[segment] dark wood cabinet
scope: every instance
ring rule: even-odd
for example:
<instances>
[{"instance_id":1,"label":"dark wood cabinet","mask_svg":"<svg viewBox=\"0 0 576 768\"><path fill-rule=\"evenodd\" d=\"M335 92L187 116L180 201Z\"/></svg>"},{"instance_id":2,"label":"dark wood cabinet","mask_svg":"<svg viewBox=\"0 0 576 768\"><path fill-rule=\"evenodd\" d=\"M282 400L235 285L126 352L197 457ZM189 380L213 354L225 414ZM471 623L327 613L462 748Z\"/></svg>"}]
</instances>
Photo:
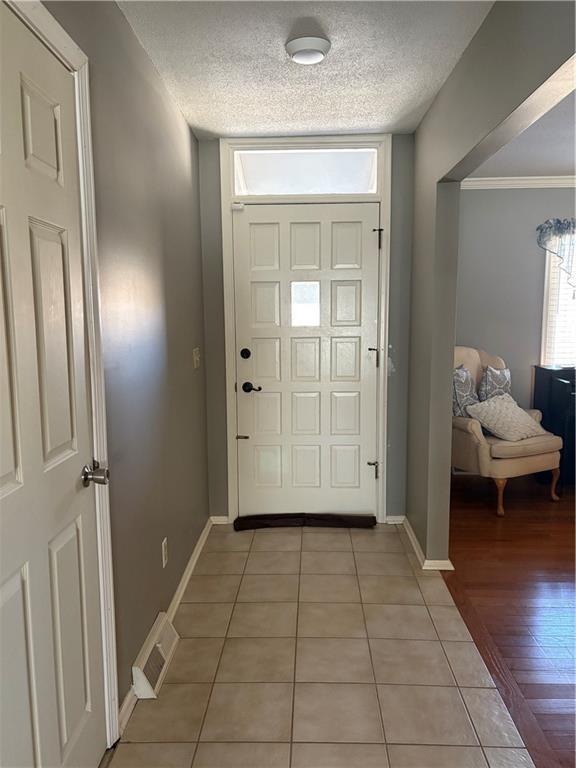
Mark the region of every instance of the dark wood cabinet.
<instances>
[{"instance_id":1,"label":"dark wood cabinet","mask_svg":"<svg viewBox=\"0 0 576 768\"><path fill-rule=\"evenodd\" d=\"M533 402L533 407L541 411L543 415L542 426L549 431L562 437L564 443L560 467L561 473L560 484L569 485L574 485L575 473L575 403L576 399L575 380L576 369L573 367L535 366Z\"/></svg>"}]
</instances>

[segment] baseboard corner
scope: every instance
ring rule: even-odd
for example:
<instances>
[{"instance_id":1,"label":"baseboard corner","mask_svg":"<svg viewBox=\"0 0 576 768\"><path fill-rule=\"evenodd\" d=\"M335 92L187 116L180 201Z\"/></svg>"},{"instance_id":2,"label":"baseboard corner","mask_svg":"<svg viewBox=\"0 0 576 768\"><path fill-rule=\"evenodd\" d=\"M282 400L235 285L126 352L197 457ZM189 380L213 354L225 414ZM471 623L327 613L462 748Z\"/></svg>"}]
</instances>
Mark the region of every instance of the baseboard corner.
<instances>
[{"instance_id":1,"label":"baseboard corner","mask_svg":"<svg viewBox=\"0 0 576 768\"><path fill-rule=\"evenodd\" d=\"M422 566L422 570L437 570L454 571L455 569L453 565L449 559L443 560L428 560L427 558Z\"/></svg>"},{"instance_id":2,"label":"baseboard corner","mask_svg":"<svg viewBox=\"0 0 576 768\"><path fill-rule=\"evenodd\" d=\"M227 524L231 521L228 516L222 515L216 515L210 517L210 522L211 520L212 525L218 525Z\"/></svg>"},{"instance_id":3,"label":"baseboard corner","mask_svg":"<svg viewBox=\"0 0 576 768\"><path fill-rule=\"evenodd\" d=\"M403 528L409 540L413 550L422 570L442 570L451 571L455 570L453 565L449 559L441 560L427 559L424 554L414 531L407 517L403 520Z\"/></svg>"},{"instance_id":4,"label":"baseboard corner","mask_svg":"<svg viewBox=\"0 0 576 768\"><path fill-rule=\"evenodd\" d=\"M407 516L402 522L403 528L412 547L414 553L422 569L424 567L425 557L414 531Z\"/></svg>"}]
</instances>

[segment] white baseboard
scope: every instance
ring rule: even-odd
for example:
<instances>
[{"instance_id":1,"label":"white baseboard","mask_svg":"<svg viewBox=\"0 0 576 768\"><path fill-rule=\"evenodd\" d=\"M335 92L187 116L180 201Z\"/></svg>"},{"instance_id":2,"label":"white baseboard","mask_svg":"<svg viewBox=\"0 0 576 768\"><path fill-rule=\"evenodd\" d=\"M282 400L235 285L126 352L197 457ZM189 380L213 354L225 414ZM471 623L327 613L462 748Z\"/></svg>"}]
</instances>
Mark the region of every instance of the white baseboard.
<instances>
[{"instance_id":1,"label":"white baseboard","mask_svg":"<svg viewBox=\"0 0 576 768\"><path fill-rule=\"evenodd\" d=\"M227 524L232 521L226 516L211 516L211 518L210 519L213 525Z\"/></svg>"},{"instance_id":2,"label":"white baseboard","mask_svg":"<svg viewBox=\"0 0 576 768\"><path fill-rule=\"evenodd\" d=\"M421 567L422 567L425 561L425 557L423 553L417 538L407 517L403 522L403 527L409 540L412 547L414 553Z\"/></svg>"},{"instance_id":3,"label":"white baseboard","mask_svg":"<svg viewBox=\"0 0 576 768\"><path fill-rule=\"evenodd\" d=\"M385 517L384 523L389 524L402 525L406 519L404 515L401 515L393 516L390 515Z\"/></svg>"},{"instance_id":4,"label":"white baseboard","mask_svg":"<svg viewBox=\"0 0 576 768\"><path fill-rule=\"evenodd\" d=\"M208 518L195 546L184 572L168 608L167 615L170 622L173 622L175 614L178 608L187 585L212 526L213 524L212 519Z\"/></svg>"},{"instance_id":5,"label":"white baseboard","mask_svg":"<svg viewBox=\"0 0 576 768\"><path fill-rule=\"evenodd\" d=\"M131 686L123 701L119 711L119 731L121 737L128 723L129 719L138 700Z\"/></svg>"},{"instance_id":6,"label":"white baseboard","mask_svg":"<svg viewBox=\"0 0 576 768\"><path fill-rule=\"evenodd\" d=\"M408 519L406 517L403 522L403 527L410 542L415 555L423 570L447 570L451 571L455 569L450 560L436 560L426 559L418 540Z\"/></svg>"},{"instance_id":7,"label":"white baseboard","mask_svg":"<svg viewBox=\"0 0 576 768\"><path fill-rule=\"evenodd\" d=\"M443 560L438 560L426 559L422 567L424 571L425 570L439 570L454 571L455 569L453 565L449 559Z\"/></svg>"},{"instance_id":8,"label":"white baseboard","mask_svg":"<svg viewBox=\"0 0 576 768\"><path fill-rule=\"evenodd\" d=\"M194 568L213 524L213 518L208 518L195 546L171 601L167 611L167 619L172 622ZM123 733L134 708L138 700L131 686L124 699L119 711L119 730L121 736ZM148 639L148 637L145 641L139 654L141 653ZM227 517L224 521L228 522Z\"/></svg>"}]
</instances>

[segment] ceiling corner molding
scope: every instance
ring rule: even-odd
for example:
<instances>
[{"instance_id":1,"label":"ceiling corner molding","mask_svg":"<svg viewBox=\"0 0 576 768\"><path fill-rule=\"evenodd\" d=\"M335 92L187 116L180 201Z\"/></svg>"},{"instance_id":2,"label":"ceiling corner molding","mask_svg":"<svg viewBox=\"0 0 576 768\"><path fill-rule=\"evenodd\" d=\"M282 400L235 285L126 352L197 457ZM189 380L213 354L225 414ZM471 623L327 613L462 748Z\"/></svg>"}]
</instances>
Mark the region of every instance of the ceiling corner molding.
<instances>
[{"instance_id":1,"label":"ceiling corner molding","mask_svg":"<svg viewBox=\"0 0 576 768\"><path fill-rule=\"evenodd\" d=\"M576 188L576 176L530 176L508 177L472 177L465 179L460 183L463 190L470 189L527 189L550 188Z\"/></svg>"}]
</instances>

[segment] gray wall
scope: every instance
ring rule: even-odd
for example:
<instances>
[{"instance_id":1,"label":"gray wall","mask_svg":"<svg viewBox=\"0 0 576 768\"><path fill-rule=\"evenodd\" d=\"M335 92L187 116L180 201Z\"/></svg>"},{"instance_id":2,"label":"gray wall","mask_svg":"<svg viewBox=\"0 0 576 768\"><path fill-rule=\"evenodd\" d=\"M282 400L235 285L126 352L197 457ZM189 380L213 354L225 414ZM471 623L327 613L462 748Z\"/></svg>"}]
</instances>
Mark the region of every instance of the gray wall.
<instances>
[{"instance_id":1,"label":"gray wall","mask_svg":"<svg viewBox=\"0 0 576 768\"><path fill-rule=\"evenodd\" d=\"M192 368L192 348L203 344L203 330L197 147L188 128L151 63L115 2L65 2L46 5L89 57L101 290L103 339L111 478L110 491L115 585L120 697L129 690L131 665L159 611L166 609L207 517L205 406L204 371ZM168 536L169 562L164 571L161 564L161 540Z\"/></svg>"},{"instance_id":2,"label":"gray wall","mask_svg":"<svg viewBox=\"0 0 576 768\"><path fill-rule=\"evenodd\" d=\"M210 515L228 516L227 443L226 398L225 339L222 244L219 141L213 140L199 142L201 205L203 281L204 291L205 356L207 388L208 460L209 500Z\"/></svg>"},{"instance_id":3,"label":"gray wall","mask_svg":"<svg viewBox=\"0 0 576 768\"><path fill-rule=\"evenodd\" d=\"M416 132L414 240L412 271L407 516L428 559L445 559L448 554L451 429L451 377L454 334L458 243L458 183L438 184L465 158L472 156L476 165L469 163L468 174L513 137L515 122L507 120L522 104L524 128L540 116L541 96L538 90L574 53L574 6L567 2L520 2L496 2L487 17L437 96ZM461 166L450 178L462 179Z\"/></svg>"},{"instance_id":4,"label":"gray wall","mask_svg":"<svg viewBox=\"0 0 576 768\"><path fill-rule=\"evenodd\" d=\"M406 491L406 427L408 396L408 371L409 319L413 202L413 163L414 141L412 135L393 136L392 158L391 242L390 261L389 352L393 365L390 369L388 403L387 500L388 514L404 516ZM227 515L225 347L221 231L219 146L217 141L200 141L200 181L202 192L201 208L205 305L208 440L209 460L210 514L215 515Z\"/></svg>"},{"instance_id":5,"label":"gray wall","mask_svg":"<svg viewBox=\"0 0 576 768\"><path fill-rule=\"evenodd\" d=\"M388 390L388 415L387 424L388 436L387 459L387 513L391 515L406 515L407 413L408 407L409 351L410 329L410 296L414 187L414 135L395 135L392 139L392 175L389 300L389 354L392 364L389 369Z\"/></svg>"},{"instance_id":6,"label":"gray wall","mask_svg":"<svg viewBox=\"0 0 576 768\"><path fill-rule=\"evenodd\" d=\"M545 253L536 243L536 227L550 217L572 217L574 210L574 192L569 189L494 189L490 190L465 190L461 192L456 331L456 343L484 349L503 358L511 369L513 395L522 407L531 407L532 383L532 366L540 361L541 332L545 267Z\"/></svg>"}]
</instances>

